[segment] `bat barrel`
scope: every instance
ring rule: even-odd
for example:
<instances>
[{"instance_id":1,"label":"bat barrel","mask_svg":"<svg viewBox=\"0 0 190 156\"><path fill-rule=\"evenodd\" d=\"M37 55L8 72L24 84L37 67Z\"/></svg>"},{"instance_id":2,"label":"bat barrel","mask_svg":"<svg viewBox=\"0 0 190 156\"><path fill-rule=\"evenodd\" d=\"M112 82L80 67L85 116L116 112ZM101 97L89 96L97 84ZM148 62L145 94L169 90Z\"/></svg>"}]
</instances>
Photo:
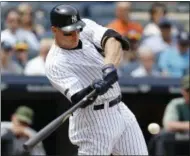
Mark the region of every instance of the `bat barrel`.
<instances>
[{"instance_id":1,"label":"bat barrel","mask_svg":"<svg viewBox=\"0 0 190 156\"><path fill-rule=\"evenodd\" d=\"M40 142L42 141L52 133L60 126L61 126L64 121L78 108L86 102L89 98L93 97L96 93L96 91L94 90L79 102L71 108L61 115L54 120L38 132L35 136L30 139L25 143L24 142L23 148L27 151L29 151L36 145Z\"/></svg>"},{"instance_id":2,"label":"bat barrel","mask_svg":"<svg viewBox=\"0 0 190 156\"><path fill-rule=\"evenodd\" d=\"M59 127L62 123L62 121L65 115L65 112L64 114L60 116L50 124L45 127L38 132L35 136L30 139L25 143L24 144L23 146L25 150L29 151L36 145L43 140L48 136Z\"/></svg>"}]
</instances>

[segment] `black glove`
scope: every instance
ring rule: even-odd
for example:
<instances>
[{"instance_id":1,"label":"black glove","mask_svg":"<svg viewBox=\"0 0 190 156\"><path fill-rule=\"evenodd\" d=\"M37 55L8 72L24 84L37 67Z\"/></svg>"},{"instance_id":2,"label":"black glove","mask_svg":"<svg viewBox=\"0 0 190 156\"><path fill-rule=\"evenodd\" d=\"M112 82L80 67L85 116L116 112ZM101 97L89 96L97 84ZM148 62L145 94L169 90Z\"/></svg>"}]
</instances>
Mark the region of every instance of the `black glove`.
<instances>
[{"instance_id":1,"label":"black glove","mask_svg":"<svg viewBox=\"0 0 190 156\"><path fill-rule=\"evenodd\" d=\"M92 84L92 88L96 90L96 92L98 95L102 95L106 93L111 86L112 85L109 85L106 81L98 79L97 79L93 81Z\"/></svg>"},{"instance_id":2,"label":"black glove","mask_svg":"<svg viewBox=\"0 0 190 156\"><path fill-rule=\"evenodd\" d=\"M118 79L117 70L114 66L113 64L106 64L108 65L104 65L102 69L103 75L103 80L104 80L110 85L114 84Z\"/></svg>"}]
</instances>

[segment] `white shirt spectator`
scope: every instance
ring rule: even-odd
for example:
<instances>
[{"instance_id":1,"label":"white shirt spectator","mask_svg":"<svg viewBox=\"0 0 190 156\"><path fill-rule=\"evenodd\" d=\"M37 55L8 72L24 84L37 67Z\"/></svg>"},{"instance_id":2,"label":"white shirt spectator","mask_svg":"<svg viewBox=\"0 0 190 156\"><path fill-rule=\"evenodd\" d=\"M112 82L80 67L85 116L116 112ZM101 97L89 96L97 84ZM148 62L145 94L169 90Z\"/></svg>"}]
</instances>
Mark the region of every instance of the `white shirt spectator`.
<instances>
[{"instance_id":1,"label":"white shirt spectator","mask_svg":"<svg viewBox=\"0 0 190 156\"><path fill-rule=\"evenodd\" d=\"M160 29L157 24L156 24L152 22L152 23L147 24L144 29L143 32L143 36L151 36L156 35L157 36L161 36L161 32Z\"/></svg>"},{"instance_id":2,"label":"white shirt spectator","mask_svg":"<svg viewBox=\"0 0 190 156\"><path fill-rule=\"evenodd\" d=\"M138 68L131 72L131 76L134 77L141 77L152 76L156 77L160 76L160 73L157 71L153 69L151 72L152 73L148 73L143 66L139 66Z\"/></svg>"},{"instance_id":3,"label":"white shirt spectator","mask_svg":"<svg viewBox=\"0 0 190 156\"><path fill-rule=\"evenodd\" d=\"M158 25L152 22L148 24L144 27L143 34L144 37L153 36L161 36L161 31ZM183 30L183 28L180 28L180 24L177 28L177 23L173 23L171 30L172 36L175 37L178 35L180 30Z\"/></svg>"},{"instance_id":4,"label":"white shirt spectator","mask_svg":"<svg viewBox=\"0 0 190 156\"><path fill-rule=\"evenodd\" d=\"M38 56L34 58L29 61L28 62L26 65L24 72L24 74L30 76L28 75L32 76L39 75L44 76L45 74L45 63L44 59L40 56Z\"/></svg>"},{"instance_id":5,"label":"white shirt spectator","mask_svg":"<svg viewBox=\"0 0 190 156\"><path fill-rule=\"evenodd\" d=\"M163 41L162 37L158 35L159 36L151 36L144 40L141 44L141 46L150 48L152 51L152 52L156 54L157 53L161 52L170 46L170 45Z\"/></svg>"},{"instance_id":6,"label":"white shirt spectator","mask_svg":"<svg viewBox=\"0 0 190 156\"><path fill-rule=\"evenodd\" d=\"M26 75L35 76L39 75L38 76L42 75L40 76L45 76L45 63L46 57L49 51L52 44L53 44L53 40L48 38L45 38L40 41L40 49L39 47L40 52L39 55L32 59L28 61L28 62L25 67L24 74Z\"/></svg>"},{"instance_id":7,"label":"white shirt spectator","mask_svg":"<svg viewBox=\"0 0 190 156\"><path fill-rule=\"evenodd\" d=\"M4 41L6 41L12 44L13 45L15 45L17 41L26 41L29 45L30 50L38 51L39 49L39 42L35 35L29 31L24 30L20 28L19 29L18 28L14 34L8 29L3 30L1 33L1 39L2 43Z\"/></svg>"},{"instance_id":8,"label":"white shirt spectator","mask_svg":"<svg viewBox=\"0 0 190 156\"><path fill-rule=\"evenodd\" d=\"M154 68L155 60L155 56L151 49L147 47L141 46L138 50L138 54L139 58L140 66L135 69L131 72L131 76L133 77L137 77L154 76L158 76L160 75L158 71Z\"/></svg>"}]
</instances>

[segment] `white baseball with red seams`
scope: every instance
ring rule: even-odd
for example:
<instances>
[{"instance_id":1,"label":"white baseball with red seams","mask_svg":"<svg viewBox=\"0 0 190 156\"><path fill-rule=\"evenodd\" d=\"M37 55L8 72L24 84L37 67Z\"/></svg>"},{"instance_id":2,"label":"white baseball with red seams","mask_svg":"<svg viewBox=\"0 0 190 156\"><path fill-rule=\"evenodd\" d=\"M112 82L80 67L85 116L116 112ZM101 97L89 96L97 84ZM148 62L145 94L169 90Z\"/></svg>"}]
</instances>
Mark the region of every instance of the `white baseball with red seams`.
<instances>
[{"instance_id":1,"label":"white baseball with red seams","mask_svg":"<svg viewBox=\"0 0 190 156\"><path fill-rule=\"evenodd\" d=\"M110 155L111 153L115 155L148 155L146 144L140 128L133 114L123 102L121 102L113 107L109 107L109 102L117 98L121 94L121 90L117 81L109 91L103 95L98 97L94 103L84 108L77 109L70 118L69 127L69 137L72 143L79 146L78 155ZM104 34L108 29L99 25L93 21L88 19L83 19L86 25L80 35L80 42L82 46L71 50L63 49L54 44L52 46L46 59L46 74L52 85L68 98L71 101L71 96L90 85L94 79L102 79L102 68L104 64L104 58L98 51L96 47L101 48L101 40ZM104 103L104 109L98 110L94 110L94 105L99 105Z\"/></svg>"}]
</instances>

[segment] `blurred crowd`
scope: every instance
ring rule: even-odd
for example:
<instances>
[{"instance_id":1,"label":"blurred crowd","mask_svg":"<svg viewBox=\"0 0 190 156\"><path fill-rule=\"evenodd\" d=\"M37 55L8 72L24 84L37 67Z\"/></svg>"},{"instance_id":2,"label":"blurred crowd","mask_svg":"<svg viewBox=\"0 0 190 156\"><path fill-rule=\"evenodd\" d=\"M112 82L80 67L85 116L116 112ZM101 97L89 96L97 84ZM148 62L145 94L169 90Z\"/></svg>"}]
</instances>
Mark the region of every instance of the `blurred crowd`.
<instances>
[{"instance_id":1,"label":"blurred crowd","mask_svg":"<svg viewBox=\"0 0 190 156\"><path fill-rule=\"evenodd\" d=\"M134 2L114 2L114 10L110 10L116 14L105 23L104 26L116 30L130 41L130 50L125 52L123 60L118 71L120 76L145 77L145 76L160 77L175 77L180 78L189 73L189 50L190 36L188 30L185 30L184 25L178 21L173 20L167 16L168 14L168 10L166 5L158 2L154 2L147 11L150 19L144 24L132 18L131 14L133 13L132 4ZM47 26L48 16L44 16L42 12L38 12L37 18L35 13L36 13L31 4L25 2L21 2L6 11L4 15L3 28L1 31L1 74L21 74L33 76L40 75L45 75L44 63L49 50L53 41L50 26ZM95 17L89 18L86 13L86 17L94 20L98 22ZM46 21L46 25L38 21ZM11 1L6 3L12 3ZM10 4L4 4L5 6Z\"/></svg>"},{"instance_id":2,"label":"blurred crowd","mask_svg":"<svg viewBox=\"0 0 190 156\"><path fill-rule=\"evenodd\" d=\"M119 76L144 77L163 77L182 78L182 82L181 89L182 97L173 99L168 103L163 116L163 130L150 141L149 148L151 155L162 155L166 152L164 148L164 144L171 135L174 141L173 133L189 131L190 111L189 83L190 79L189 74L189 60L190 54L189 50L190 36L189 31L183 23L168 16L170 6L159 2L152 2L150 6L145 10L148 15L148 21L138 20L134 19L135 5L139 8L145 3L143 2L133 5L136 2L80 2L80 6L77 2L73 5L78 8L83 17L91 19L102 25L117 31L130 42L130 50L124 52L124 56L118 71ZM0 52L1 58L1 74L4 75L10 74L32 76L45 76L45 60L53 41L49 19L49 12L55 4L49 2L41 3L34 3L38 5L32 5L28 2L3 2L1 20L1 48ZM1 140L4 145L4 155L16 153L16 155L25 153L21 149L22 143L32 136L35 132L30 128L34 111L27 107L19 107L12 116L11 121L2 123L1 130ZM41 151L43 156L45 152L42 145L31 154ZM180 18L184 18L182 14L178 13ZM92 7L88 10L90 4ZM43 12L45 8L47 12ZM9 5L14 3L14 5Z\"/></svg>"},{"instance_id":3,"label":"blurred crowd","mask_svg":"<svg viewBox=\"0 0 190 156\"><path fill-rule=\"evenodd\" d=\"M23 149L23 145L27 140L37 134L35 130L31 128L32 122L33 124L34 112L30 107L21 105L21 106L18 107L12 115L11 113L11 117L10 121L2 121L1 124L1 142L2 148L1 155L4 156L11 156L15 155L20 156L42 155L45 155L46 153L42 143L41 142L35 147L31 150L30 151L26 151Z\"/></svg>"}]
</instances>

